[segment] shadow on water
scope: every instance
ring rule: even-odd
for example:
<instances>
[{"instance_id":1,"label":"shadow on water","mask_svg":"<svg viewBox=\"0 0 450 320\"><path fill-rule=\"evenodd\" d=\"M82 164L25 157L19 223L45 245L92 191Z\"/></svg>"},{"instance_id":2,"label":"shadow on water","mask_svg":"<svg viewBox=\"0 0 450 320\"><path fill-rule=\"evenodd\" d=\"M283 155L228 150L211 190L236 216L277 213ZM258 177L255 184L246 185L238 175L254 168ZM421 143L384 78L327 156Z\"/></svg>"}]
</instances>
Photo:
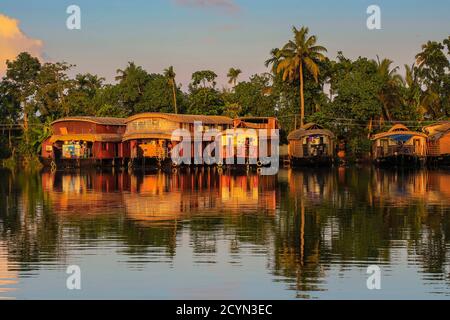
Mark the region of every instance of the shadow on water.
<instances>
[{"instance_id":1,"label":"shadow on water","mask_svg":"<svg viewBox=\"0 0 450 320\"><path fill-rule=\"evenodd\" d=\"M113 263L125 263L120 276L127 279L131 268L145 269L149 265L161 265L160 273L164 275L169 269L174 278L192 277L192 286L202 283L197 266L226 263L222 273L223 281L232 281L239 270L254 268L259 258L263 258L265 262L246 276L250 282L265 279L272 283L274 292L281 292L287 298L334 297L333 292L342 290L338 279L365 274L365 268L372 263L386 266L389 274L412 268L412 279L421 283L412 290L419 297L434 294L449 294L448 261L450 198L450 170L388 170L364 166L344 168L281 170L277 176L260 176L254 173L218 173L213 169L204 168L173 172L158 171L132 174L122 171L43 172L38 174L13 173L4 169L0 173L0 296L14 292L29 278L39 278L40 272L61 268L70 259L103 253L108 247L116 250L111 256ZM358 292L361 288L348 283L349 291ZM21 292L20 297L27 297L27 292ZM176 258L183 259L182 267Z\"/></svg>"}]
</instances>

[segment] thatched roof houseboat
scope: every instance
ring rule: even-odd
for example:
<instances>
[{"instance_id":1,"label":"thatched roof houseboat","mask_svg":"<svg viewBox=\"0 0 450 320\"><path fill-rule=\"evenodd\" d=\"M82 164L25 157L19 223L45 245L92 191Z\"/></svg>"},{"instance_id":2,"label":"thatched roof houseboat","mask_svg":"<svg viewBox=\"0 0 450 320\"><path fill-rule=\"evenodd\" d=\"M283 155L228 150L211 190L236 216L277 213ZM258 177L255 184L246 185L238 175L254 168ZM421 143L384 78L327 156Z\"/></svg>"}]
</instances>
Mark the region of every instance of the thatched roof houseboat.
<instances>
[{"instance_id":1,"label":"thatched roof houseboat","mask_svg":"<svg viewBox=\"0 0 450 320\"><path fill-rule=\"evenodd\" d=\"M372 142L372 156L374 161L378 164L392 165L407 166L420 165L425 164L427 152L427 136L423 133L409 130L404 124L396 124L386 132L376 134L371 138Z\"/></svg>"},{"instance_id":2,"label":"thatched roof houseboat","mask_svg":"<svg viewBox=\"0 0 450 320\"><path fill-rule=\"evenodd\" d=\"M312 123L310 123L305 125L301 128L291 132L288 136L289 146L288 152L291 164L294 166L309 165L329 165L333 162L335 150L335 136L330 130L326 129L319 125Z\"/></svg>"}]
</instances>

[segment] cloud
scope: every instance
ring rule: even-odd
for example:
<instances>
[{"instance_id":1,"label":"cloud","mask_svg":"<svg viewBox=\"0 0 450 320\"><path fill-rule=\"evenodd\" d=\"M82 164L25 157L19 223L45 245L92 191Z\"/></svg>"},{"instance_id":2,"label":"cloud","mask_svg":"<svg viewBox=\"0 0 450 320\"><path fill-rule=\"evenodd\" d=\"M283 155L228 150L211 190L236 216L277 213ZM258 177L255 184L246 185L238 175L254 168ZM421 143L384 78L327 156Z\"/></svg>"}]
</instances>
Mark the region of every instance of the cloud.
<instances>
[{"instance_id":1,"label":"cloud","mask_svg":"<svg viewBox=\"0 0 450 320\"><path fill-rule=\"evenodd\" d=\"M19 53L26 51L42 60L42 54L43 42L40 40L30 38L21 31L19 27L19 20L0 14L0 76L4 76L6 69L6 60L14 60Z\"/></svg>"},{"instance_id":2,"label":"cloud","mask_svg":"<svg viewBox=\"0 0 450 320\"><path fill-rule=\"evenodd\" d=\"M222 10L223 11L227 13L234 13L238 12L241 8L233 1L235 0L175 0L175 3L181 6L191 7L195 7L209 9L209 8Z\"/></svg>"}]
</instances>

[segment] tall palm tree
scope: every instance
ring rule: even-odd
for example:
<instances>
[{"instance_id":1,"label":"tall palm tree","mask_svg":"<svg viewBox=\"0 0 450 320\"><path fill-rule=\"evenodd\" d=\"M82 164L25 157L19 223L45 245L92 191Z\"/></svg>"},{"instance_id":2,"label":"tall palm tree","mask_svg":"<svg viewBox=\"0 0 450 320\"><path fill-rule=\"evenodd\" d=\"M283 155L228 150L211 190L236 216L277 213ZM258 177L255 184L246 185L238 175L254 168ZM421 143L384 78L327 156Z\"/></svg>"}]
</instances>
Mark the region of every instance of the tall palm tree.
<instances>
[{"instance_id":1,"label":"tall palm tree","mask_svg":"<svg viewBox=\"0 0 450 320\"><path fill-rule=\"evenodd\" d=\"M176 88L176 79L175 81L176 74L174 71L173 66L170 66L164 70L164 75L168 80L169 85L172 87L172 91L173 99L174 111L176 115L178 112L177 107Z\"/></svg>"},{"instance_id":2,"label":"tall palm tree","mask_svg":"<svg viewBox=\"0 0 450 320\"><path fill-rule=\"evenodd\" d=\"M318 83L319 69L317 62L325 60L323 53L327 51L325 47L317 45L317 37L313 35L308 37L309 28L303 27L299 30L294 26L293 28L294 40L290 40L280 51L272 50L273 60L269 59L268 62L273 64L278 63L276 70L276 74L282 74L283 81L294 81L298 77L300 81L300 125L303 126L305 113L304 98L304 68L312 74L317 84Z\"/></svg>"},{"instance_id":3,"label":"tall palm tree","mask_svg":"<svg viewBox=\"0 0 450 320\"><path fill-rule=\"evenodd\" d=\"M391 109L399 105L400 95L399 88L403 81L402 77L397 73L398 67L391 68L393 61L388 59L380 60L377 55L377 73L383 81L382 87L378 95L378 97L383 106L384 116L388 121L392 121L391 113Z\"/></svg>"},{"instance_id":4,"label":"tall palm tree","mask_svg":"<svg viewBox=\"0 0 450 320\"><path fill-rule=\"evenodd\" d=\"M228 83L231 84L233 84L233 86L236 86L237 80L239 76L242 72L240 69L230 68L228 72L227 76L229 79Z\"/></svg>"}]
</instances>

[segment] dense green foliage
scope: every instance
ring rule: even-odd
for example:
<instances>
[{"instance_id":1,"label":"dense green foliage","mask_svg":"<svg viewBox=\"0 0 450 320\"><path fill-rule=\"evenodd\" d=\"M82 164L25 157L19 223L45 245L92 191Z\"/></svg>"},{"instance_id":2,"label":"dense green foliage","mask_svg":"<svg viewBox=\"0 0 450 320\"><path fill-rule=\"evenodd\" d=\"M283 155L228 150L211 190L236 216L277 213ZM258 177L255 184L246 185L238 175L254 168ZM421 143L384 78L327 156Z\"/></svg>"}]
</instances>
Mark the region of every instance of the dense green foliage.
<instances>
[{"instance_id":1,"label":"dense green foliage","mask_svg":"<svg viewBox=\"0 0 450 320\"><path fill-rule=\"evenodd\" d=\"M242 72L239 68L230 68L227 75L231 89L217 88L217 74L211 70L202 70L193 73L186 93L176 81L176 74L173 67L169 67L161 73L150 73L131 61L122 69L118 69L115 83L107 84L103 78L92 74L78 74L73 78L68 75L74 66L65 62L43 63L26 52L22 53L13 61L7 61L7 71L0 84L0 112L2 133L0 137L0 157L5 158L13 155L30 156L35 155L42 140L50 134L49 125L52 120L65 116L86 115L123 117L142 112L160 112L239 116L275 116L279 118L284 140L287 133L300 125L302 109L307 123L313 121L332 129L356 154L367 151L369 134L383 129L397 121L403 121L413 128L417 128L425 122L450 118L450 36L441 42L428 41L405 68L405 75L401 76L398 67L389 59L372 60L362 57L352 61L340 51L335 60L322 56L326 49L317 44L317 36L308 36L308 28L294 29L294 38L279 49L273 49L265 64L272 67L270 72L251 76L248 80L238 80Z\"/></svg>"}]
</instances>

